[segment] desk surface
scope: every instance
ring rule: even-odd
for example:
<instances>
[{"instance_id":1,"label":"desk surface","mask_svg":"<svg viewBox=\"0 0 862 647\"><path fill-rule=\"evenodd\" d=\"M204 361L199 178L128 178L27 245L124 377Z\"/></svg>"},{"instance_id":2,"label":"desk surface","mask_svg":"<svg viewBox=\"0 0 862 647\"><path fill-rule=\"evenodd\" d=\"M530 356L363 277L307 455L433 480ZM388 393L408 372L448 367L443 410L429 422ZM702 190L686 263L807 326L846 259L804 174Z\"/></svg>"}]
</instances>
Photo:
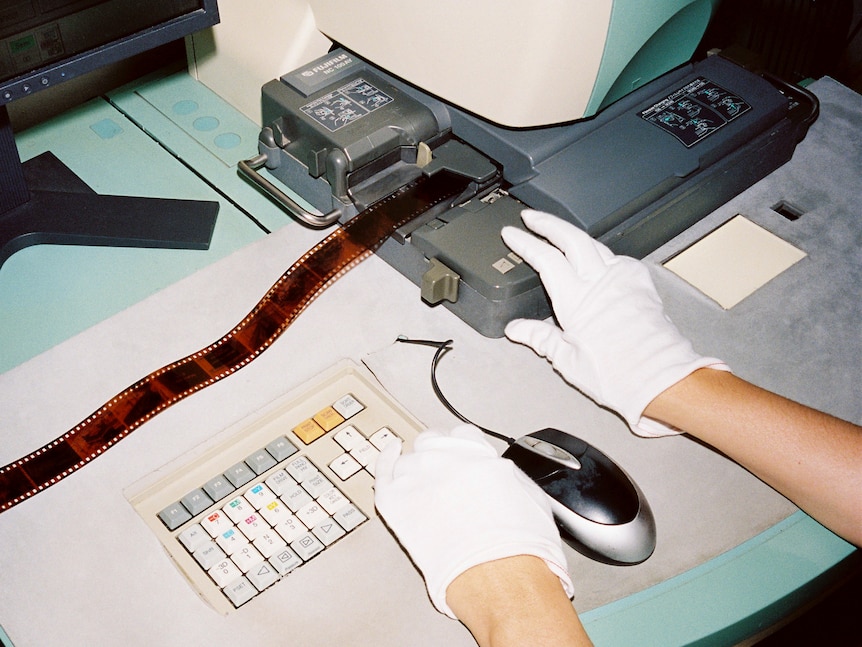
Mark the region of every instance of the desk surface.
<instances>
[{"instance_id":1,"label":"desk surface","mask_svg":"<svg viewBox=\"0 0 862 647\"><path fill-rule=\"evenodd\" d=\"M452 393L465 394L467 415L514 435L549 425L573 430L621 462L651 498L660 530L656 554L640 566L620 568L598 564L566 549L576 586L575 604L597 644L678 644L705 641L731 645L794 608L827 583L854 551L740 468L687 438L641 439L632 435L618 418L587 401L524 347L481 337L445 310L424 306L415 287L374 256L335 284L263 355L235 375L166 410L81 471L0 516L0 563L5 585L0 592L0 623L16 645L187 644L232 640L244 644L271 644L289 632L296 642L383 645L472 645L468 632L431 609L419 576L379 521L372 522L238 612L221 617L199 600L126 500L128 488L225 428L345 357L364 362L391 393L428 426L451 426L455 421L436 401L427 383L428 349L393 343L397 335L455 339L455 349L440 366L440 379ZM862 172L861 97L826 79L812 86L822 100L822 114L791 162L648 258L669 314L701 351L724 358L742 377L852 420L861 422L862 343L857 326L862 317L862 233L854 200ZM215 340L237 323L284 270L322 235L291 224L250 243L239 234L209 256L210 266L156 292L177 278L160 279L138 303L113 309L116 313L0 374L0 465L55 438L136 379ZM807 252L809 257L727 312L659 266L660 262L740 211ZM788 222L769 209L783 199L807 212L798 221ZM122 99L156 120L153 101L143 100L151 88ZM14 266L3 268L2 281L16 281ZM29 267L17 280L36 281ZM34 334L25 321L17 335Z\"/></svg>"}]
</instances>

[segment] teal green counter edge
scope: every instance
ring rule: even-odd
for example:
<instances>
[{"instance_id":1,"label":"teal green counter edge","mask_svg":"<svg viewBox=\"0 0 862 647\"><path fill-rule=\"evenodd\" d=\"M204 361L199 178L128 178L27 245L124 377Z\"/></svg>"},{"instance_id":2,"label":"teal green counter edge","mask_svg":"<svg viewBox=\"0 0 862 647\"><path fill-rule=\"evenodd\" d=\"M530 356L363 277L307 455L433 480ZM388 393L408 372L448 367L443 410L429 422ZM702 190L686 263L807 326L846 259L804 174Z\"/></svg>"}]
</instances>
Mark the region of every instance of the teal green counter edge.
<instances>
[{"instance_id":1,"label":"teal green counter edge","mask_svg":"<svg viewBox=\"0 0 862 647\"><path fill-rule=\"evenodd\" d=\"M615 646L734 645L763 631L803 606L840 581L851 568L859 566L860 556L853 546L830 532L802 512L798 512L736 548L676 577L615 602L580 614L587 632L598 647Z\"/></svg>"}]
</instances>

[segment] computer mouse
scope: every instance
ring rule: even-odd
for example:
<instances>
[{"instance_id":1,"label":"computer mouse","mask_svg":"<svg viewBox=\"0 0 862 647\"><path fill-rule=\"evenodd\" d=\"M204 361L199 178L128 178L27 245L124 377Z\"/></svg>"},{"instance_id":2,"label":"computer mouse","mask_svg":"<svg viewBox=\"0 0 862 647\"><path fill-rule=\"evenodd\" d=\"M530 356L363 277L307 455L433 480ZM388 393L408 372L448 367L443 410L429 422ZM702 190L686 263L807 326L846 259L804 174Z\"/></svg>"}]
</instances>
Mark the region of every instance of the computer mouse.
<instances>
[{"instance_id":1,"label":"computer mouse","mask_svg":"<svg viewBox=\"0 0 862 647\"><path fill-rule=\"evenodd\" d=\"M633 480L605 454L581 439L556 429L545 429L522 436L503 453L503 457L510 459L538 484L550 498L552 511L566 541L582 554L605 563L627 565L643 562L653 553L656 541L656 529L653 513L643 493Z\"/></svg>"}]
</instances>

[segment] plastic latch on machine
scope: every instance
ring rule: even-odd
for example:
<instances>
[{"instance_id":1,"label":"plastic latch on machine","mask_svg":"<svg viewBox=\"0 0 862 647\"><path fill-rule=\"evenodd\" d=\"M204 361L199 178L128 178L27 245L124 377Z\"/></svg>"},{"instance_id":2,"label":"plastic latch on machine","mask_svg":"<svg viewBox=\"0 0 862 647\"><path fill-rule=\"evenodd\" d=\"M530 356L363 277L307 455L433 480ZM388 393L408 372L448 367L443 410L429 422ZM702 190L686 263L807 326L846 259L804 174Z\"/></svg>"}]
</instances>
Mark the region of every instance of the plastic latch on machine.
<instances>
[{"instance_id":1,"label":"plastic latch on machine","mask_svg":"<svg viewBox=\"0 0 862 647\"><path fill-rule=\"evenodd\" d=\"M430 258L430 268L422 275L421 290L421 296L423 300L433 305L445 300L455 303L458 298L458 288L460 276L436 258Z\"/></svg>"}]
</instances>

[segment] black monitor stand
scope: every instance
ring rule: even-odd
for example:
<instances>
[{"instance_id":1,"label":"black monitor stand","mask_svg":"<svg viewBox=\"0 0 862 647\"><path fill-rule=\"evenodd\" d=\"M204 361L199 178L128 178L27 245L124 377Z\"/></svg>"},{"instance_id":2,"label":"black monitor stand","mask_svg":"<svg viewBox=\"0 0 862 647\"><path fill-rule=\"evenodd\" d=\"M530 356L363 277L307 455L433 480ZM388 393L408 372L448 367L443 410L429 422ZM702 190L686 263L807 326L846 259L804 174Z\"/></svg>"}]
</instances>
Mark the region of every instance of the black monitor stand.
<instances>
[{"instance_id":1,"label":"black monitor stand","mask_svg":"<svg viewBox=\"0 0 862 647\"><path fill-rule=\"evenodd\" d=\"M60 244L205 250L209 247L219 208L218 202L106 195L97 194L49 151L21 164L6 106L0 106L0 266L15 252L34 244Z\"/></svg>"}]
</instances>

